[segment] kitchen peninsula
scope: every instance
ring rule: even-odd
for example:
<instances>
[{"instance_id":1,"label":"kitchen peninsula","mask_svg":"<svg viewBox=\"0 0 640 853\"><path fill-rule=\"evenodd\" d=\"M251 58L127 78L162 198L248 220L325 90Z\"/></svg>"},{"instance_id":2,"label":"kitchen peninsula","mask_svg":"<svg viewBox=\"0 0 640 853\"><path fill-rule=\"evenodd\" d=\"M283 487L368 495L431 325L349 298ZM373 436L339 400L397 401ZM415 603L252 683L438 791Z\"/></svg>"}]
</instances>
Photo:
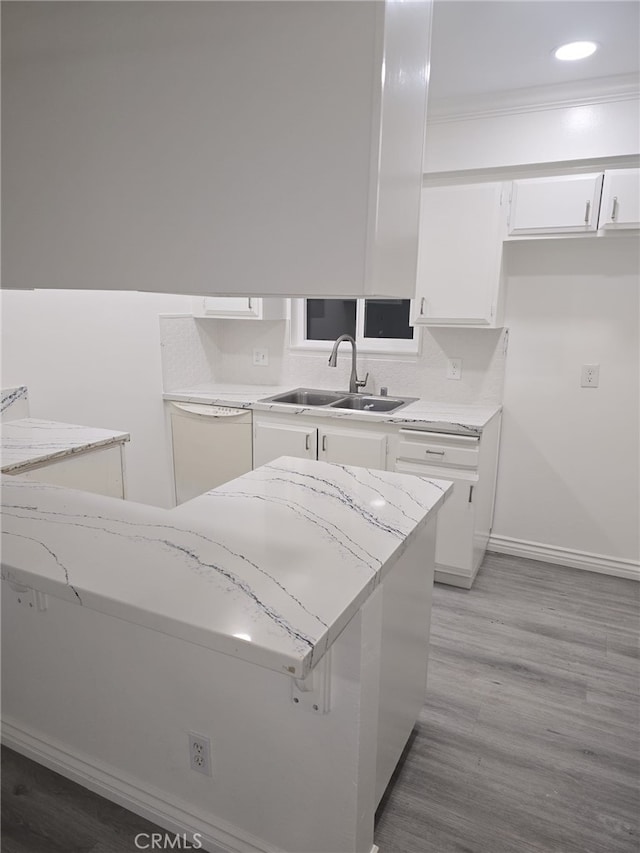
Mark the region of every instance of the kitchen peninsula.
<instances>
[{"instance_id":1,"label":"kitchen peninsula","mask_svg":"<svg viewBox=\"0 0 640 853\"><path fill-rule=\"evenodd\" d=\"M128 433L35 418L24 417L10 420L3 424L1 447L1 470L3 474L15 475L19 474L28 480L45 482L121 498L125 496L124 444L131 439Z\"/></svg>"},{"instance_id":2,"label":"kitchen peninsula","mask_svg":"<svg viewBox=\"0 0 640 853\"><path fill-rule=\"evenodd\" d=\"M367 853L373 849L373 816L424 700L437 512L452 487L445 481L283 457L170 511L13 477L3 477L3 628L12 641L5 644L3 707L5 743L173 830L200 833L207 850ZM195 732L211 742L209 778L189 767L188 734Z\"/></svg>"}]
</instances>

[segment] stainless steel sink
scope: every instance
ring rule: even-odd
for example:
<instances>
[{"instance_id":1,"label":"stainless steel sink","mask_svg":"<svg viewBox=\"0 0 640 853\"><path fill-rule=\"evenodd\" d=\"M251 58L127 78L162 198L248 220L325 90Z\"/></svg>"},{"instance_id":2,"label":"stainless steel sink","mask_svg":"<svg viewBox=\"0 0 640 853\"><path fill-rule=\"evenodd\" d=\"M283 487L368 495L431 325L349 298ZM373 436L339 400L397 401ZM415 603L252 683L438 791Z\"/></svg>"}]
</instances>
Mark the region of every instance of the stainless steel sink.
<instances>
[{"instance_id":1,"label":"stainless steel sink","mask_svg":"<svg viewBox=\"0 0 640 853\"><path fill-rule=\"evenodd\" d=\"M375 412L387 412L395 410L408 404L412 400L383 397L373 397L362 395L350 395L329 405L332 408L339 408Z\"/></svg>"},{"instance_id":2,"label":"stainless steel sink","mask_svg":"<svg viewBox=\"0 0 640 853\"><path fill-rule=\"evenodd\" d=\"M268 402L307 406L324 406L346 397L345 393L302 388L298 388L286 393L277 395L260 400L260 402Z\"/></svg>"},{"instance_id":3,"label":"stainless steel sink","mask_svg":"<svg viewBox=\"0 0 640 853\"><path fill-rule=\"evenodd\" d=\"M261 399L259 402L315 407L325 407L372 412L389 412L397 410L416 400L418 398L402 398L367 395L354 393L330 391L317 389L298 388L291 391Z\"/></svg>"}]
</instances>

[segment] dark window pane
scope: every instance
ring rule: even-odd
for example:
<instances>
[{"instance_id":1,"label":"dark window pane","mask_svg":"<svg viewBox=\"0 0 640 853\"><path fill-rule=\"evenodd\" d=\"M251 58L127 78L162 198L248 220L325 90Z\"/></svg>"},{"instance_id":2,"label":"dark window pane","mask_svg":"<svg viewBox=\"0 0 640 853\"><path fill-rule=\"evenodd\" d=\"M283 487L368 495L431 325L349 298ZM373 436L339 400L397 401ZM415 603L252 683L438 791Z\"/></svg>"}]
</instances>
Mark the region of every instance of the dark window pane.
<instances>
[{"instance_id":1,"label":"dark window pane","mask_svg":"<svg viewBox=\"0 0 640 853\"><path fill-rule=\"evenodd\" d=\"M383 299L381 300L365 300L365 320L364 337L369 338L413 339L413 328L409 324L410 300L401 300Z\"/></svg>"},{"instance_id":2,"label":"dark window pane","mask_svg":"<svg viewBox=\"0 0 640 853\"><path fill-rule=\"evenodd\" d=\"M306 299L306 338L310 340L336 340L341 334L348 334L355 338L356 332L356 300L320 299Z\"/></svg>"}]
</instances>

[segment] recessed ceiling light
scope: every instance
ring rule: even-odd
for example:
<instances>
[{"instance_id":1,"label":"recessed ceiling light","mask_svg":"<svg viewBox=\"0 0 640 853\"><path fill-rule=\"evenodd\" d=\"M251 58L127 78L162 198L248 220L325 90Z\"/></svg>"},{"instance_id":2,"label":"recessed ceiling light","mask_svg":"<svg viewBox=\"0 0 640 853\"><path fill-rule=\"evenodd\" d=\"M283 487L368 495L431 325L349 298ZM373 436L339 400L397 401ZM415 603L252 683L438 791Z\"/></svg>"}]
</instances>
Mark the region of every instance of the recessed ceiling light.
<instances>
[{"instance_id":1,"label":"recessed ceiling light","mask_svg":"<svg viewBox=\"0 0 640 853\"><path fill-rule=\"evenodd\" d=\"M596 43L588 41L579 41L562 45L554 51L555 57L560 60L577 60L585 58L591 55L596 51L598 46Z\"/></svg>"}]
</instances>

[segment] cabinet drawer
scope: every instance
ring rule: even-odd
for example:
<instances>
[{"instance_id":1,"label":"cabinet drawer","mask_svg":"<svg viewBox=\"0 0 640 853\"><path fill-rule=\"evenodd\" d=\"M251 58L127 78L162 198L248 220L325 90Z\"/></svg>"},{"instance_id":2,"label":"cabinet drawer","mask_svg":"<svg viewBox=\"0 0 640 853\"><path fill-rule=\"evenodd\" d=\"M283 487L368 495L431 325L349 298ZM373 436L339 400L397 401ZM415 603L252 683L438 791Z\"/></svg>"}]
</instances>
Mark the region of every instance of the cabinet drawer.
<instances>
[{"instance_id":1,"label":"cabinet drawer","mask_svg":"<svg viewBox=\"0 0 640 853\"><path fill-rule=\"evenodd\" d=\"M397 459L423 463L427 465L446 466L465 468L477 468L479 439L475 437L444 435L446 434L420 433L416 431L400 430L400 441L398 445Z\"/></svg>"}]
</instances>

